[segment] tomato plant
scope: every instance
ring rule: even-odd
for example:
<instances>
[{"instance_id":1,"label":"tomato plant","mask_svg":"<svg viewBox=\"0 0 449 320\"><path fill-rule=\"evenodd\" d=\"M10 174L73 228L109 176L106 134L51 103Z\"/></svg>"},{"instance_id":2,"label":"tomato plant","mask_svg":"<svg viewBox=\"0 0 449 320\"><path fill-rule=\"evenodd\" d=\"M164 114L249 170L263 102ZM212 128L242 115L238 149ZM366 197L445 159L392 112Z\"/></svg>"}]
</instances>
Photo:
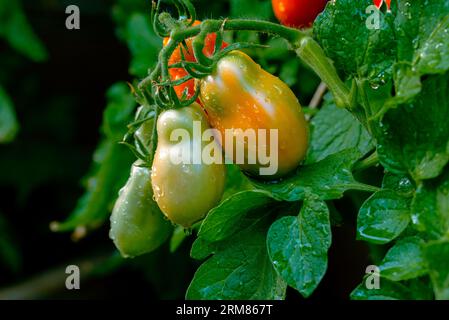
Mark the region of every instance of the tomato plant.
<instances>
[{"instance_id":1,"label":"tomato plant","mask_svg":"<svg viewBox=\"0 0 449 320\"><path fill-rule=\"evenodd\" d=\"M187 0L174 0L174 7L162 8L159 0L151 8L152 25L148 24L145 10L138 15L123 4L116 13L121 33L132 53L131 72L136 78L129 91L121 85L110 90L108 107L104 115L102 157L97 157L92 183L76 211L64 222L52 225L55 231L92 230L108 221L108 204L116 201L119 173L128 175L131 164L127 157L132 153L147 170L142 184L146 199L152 190L159 209L176 227L169 240L171 251L201 261L186 291L186 299L275 299L331 296L341 278L348 284L339 293L344 297L359 300L384 299L448 299L449 223L447 212L449 205L449 50L449 2L445 0L386 1L387 9L373 9L373 0L301 1L273 1L273 7L251 0L204 3L196 8ZM123 235L137 240L131 255L161 247L150 254L155 264L164 262L157 255L168 251L161 237L153 244L144 239L155 234L154 223L147 230L145 222L151 219L147 216L140 222L131 221L139 233L125 227ZM228 139L240 142L246 156L251 150L262 149L278 154L279 171L264 178L258 172L264 165L261 160L239 163L235 156L238 143L226 148ZM270 141L248 139L252 129L277 129L279 146L271 149ZM119 197L113 216L131 214L137 206L121 207L123 197L137 205L139 194L122 193ZM192 163L191 152L195 149L213 151L217 163ZM367 278L379 277L380 288L367 289ZM168 234L167 222L159 219L161 233ZM147 199L145 205L154 207L153 199ZM167 273L178 274L180 267L174 271L167 268ZM322 281L326 274L333 286ZM274 22L273 9L281 23ZM118 141L130 148L118 148ZM380 8L383 1L374 2Z\"/></svg>"}]
</instances>

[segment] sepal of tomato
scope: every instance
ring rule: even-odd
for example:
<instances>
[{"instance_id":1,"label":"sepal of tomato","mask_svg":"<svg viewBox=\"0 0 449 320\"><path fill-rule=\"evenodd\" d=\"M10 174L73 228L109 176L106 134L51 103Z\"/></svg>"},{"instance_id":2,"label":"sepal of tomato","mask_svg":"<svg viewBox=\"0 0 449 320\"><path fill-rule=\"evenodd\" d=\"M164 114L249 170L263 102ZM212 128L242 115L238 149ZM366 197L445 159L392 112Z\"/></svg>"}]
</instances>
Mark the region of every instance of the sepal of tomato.
<instances>
[{"instance_id":1,"label":"sepal of tomato","mask_svg":"<svg viewBox=\"0 0 449 320\"><path fill-rule=\"evenodd\" d=\"M278 168L274 174L261 175L261 168L266 168L258 153L256 164L251 164L249 160L244 163L237 163L242 169L252 175L268 180L272 180L286 175L294 170L305 157L308 145L308 131L306 121L297 98L288 86L278 78L265 71L247 55L240 51L233 51L219 60L213 73L200 81L200 100L207 113L210 124L220 131L221 144L230 158L236 159L236 150L230 150L228 146L236 147L240 142L245 140L246 130L250 129L254 130L257 137L263 128L267 134L272 129L277 132L277 149L271 150L270 136L263 142L252 145L248 143L244 144L245 156L249 155L249 150L259 150L273 157L277 156ZM226 140L227 132L232 131L232 142Z\"/></svg>"},{"instance_id":2,"label":"sepal of tomato","mask_svg":"<svg viewBox=\"0 0 449 320\"><path fill-rule=\"evenodd\" d=\"M169 65L171 65L182 61L182 55L184 55L184 60L190 62L196 62L194 55L193 46L192 46L194 38L189 38L185 40L185 45L181 44L175 49L171 56L169 60ZM180 99L186 91L186 98L191 98L195 93L195 79L190 80L183 83L173 88ZM206 36L204 44L203 52L207 57L211 57L214 53L215 48L216 38L217 37L215 33L211 33ZM174 81L181 79L189 74L187 72L184 68L170 68L169 72L171 80ZM163 45L166 46L169 42L171 38L164 38ZM224 41L220 49L222 49L228 46ZM193 25L199 25L201 22L197 20Z\"/></svg>"}]
</instances>

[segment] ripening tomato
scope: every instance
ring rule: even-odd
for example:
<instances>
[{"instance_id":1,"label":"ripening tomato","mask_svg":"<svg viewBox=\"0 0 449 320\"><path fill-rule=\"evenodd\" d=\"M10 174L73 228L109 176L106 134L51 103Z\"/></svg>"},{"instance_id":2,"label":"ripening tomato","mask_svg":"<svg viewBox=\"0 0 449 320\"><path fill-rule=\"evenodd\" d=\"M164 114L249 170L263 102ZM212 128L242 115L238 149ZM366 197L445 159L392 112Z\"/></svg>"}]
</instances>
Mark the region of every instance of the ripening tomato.
<instances>
[{"instance_id":1,"label":"ripening tomato","mask_svg":"<svg viewBox=\"0 0 449 320\"><path fill-rule=\"evenodd\" d=\"M288 86L278 78L265 71L247 55L240 51L233 51L219 60L213 73L200 80L200 100L207 113L210 124L220 132L221 144L229 158L233 159L243 170L253 175L270 180L284 176L294 170L305 157L308 144L308 133L306 121L297 98ZM278 167L275 173L268 174L262 174L260 169L267 167L267 161L261 159L261 154L265 154L276 158ZM241 163L236 157L239 150L232 150L228 146L234 148L241 147L245 149L245 163ZM257 140L256 145L244 140L248 138L247 129L254 129ZM271 144L275 139L267 133L272 129L277 133L277 145ZM257 151L256 163L250 162L249 153ZM266 133L264 140L259 137L259 132ZM230 138L235 141L229 143Z\"/></svg>"},{"instance_id":2,"label":"ripening tomato","mask_svg":"<svg viewBox=\"0 0 449 320\"><path fill-rule=\"evenodd\" d=\"M184 46L180 45L175 49L171 56L169 60L169 65L177 63L182 60L181 49L184 56L185 60L189 62L194 62L196 61L193 50L192 45L194 38L190 38L185 40L187 47L187 51ZM176 93L180 99L186 89L187 92L186 98L190 98L194 95L195 91L195 80L193 79L174 87ZM206 56L211 57L214 53L216 38L216 34L207 34L204 44L203 52ZM178 80L188 75L187 71L182 68L172 68L168 70L172 81ZM164 38L163 45L166 46L169 42L171 38ZM196 20L193 25L198 25L202 22ZM228 45L223 41L222 49Z\"/></svg>"},{"instance_id":3,"label":"ripening tomato","mask_svg":"<svg viewBox=\"0 0 449 320\"><path fill-rule=\"evenodd\" d=\"M225 165L223 164L222 153L218 143L213 140L208 142L202 140L202 136L205 130L210 129L206 116L198 103L193 103L191 106L163 112L159 117L157 122L158 144L154 159L152 170L152 184L156 202L163 213L173 222L187 228L191 227L194 223L202 219L210 209L217 205L223 194L225 182ZM207 163L200 153L198 161L194 160L195 149L202 153L206 146L212 146L216 151L215 156L222 160ZM195 128L199 128L200 137L195 137Z\"/></svg>"},{"instance_id":4,"label":"ripening tomato","mask_svg":"<svg viewBox=\"0 0 449 320\"><path fill-rule=\"evenodd\" d=\"M302 28L311 26L316 18L324 9L328 0L272 0L272 4L275 15L280 22L284 25L292 27Z\"/></svg>"}]
</instances>

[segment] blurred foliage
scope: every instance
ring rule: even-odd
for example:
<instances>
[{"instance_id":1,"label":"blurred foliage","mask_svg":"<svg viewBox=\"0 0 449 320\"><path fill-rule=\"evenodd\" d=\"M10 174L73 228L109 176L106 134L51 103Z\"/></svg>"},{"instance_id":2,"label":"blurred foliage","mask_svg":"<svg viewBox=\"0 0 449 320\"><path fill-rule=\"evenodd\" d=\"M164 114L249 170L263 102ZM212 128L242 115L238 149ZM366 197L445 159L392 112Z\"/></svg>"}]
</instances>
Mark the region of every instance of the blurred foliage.
<instances>
[{"instance_id":1,"label":"blurred foliage","mask_svg":"<svg viewBox=\"0 0 449 320\"><path fill-rule=\"evenodd\" d=\"M0 37L5 38L11 46L13 48L30 59L37 62L42 62L48 58L48 53L44 46L34 33L23 11L20 0L0 0Z\"/></svg>"}]
</instances>

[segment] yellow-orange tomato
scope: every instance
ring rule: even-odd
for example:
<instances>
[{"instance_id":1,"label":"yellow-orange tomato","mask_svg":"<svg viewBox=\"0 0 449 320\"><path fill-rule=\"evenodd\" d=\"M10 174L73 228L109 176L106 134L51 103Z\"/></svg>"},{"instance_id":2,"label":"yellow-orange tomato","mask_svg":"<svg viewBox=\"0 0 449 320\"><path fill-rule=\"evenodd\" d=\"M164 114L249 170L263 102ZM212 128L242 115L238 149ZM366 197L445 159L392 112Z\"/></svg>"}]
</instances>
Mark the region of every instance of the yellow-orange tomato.
<instances>
[{"instance_id":1,"label":"yellow-orange tomato","mask_svg":"<svg viewBox=\"0 0 449 320\"><path fill-rule=\"evenodd\" d=\"M297 98L288 86L278 78L265 71L247 55L239 51L232 51L218 62L216 68L212 74L202 79L200 83L200 100L207 113L210 124L220 131L221 145L224 147L228 145L226 141L226 129L232 130L233 143L234 147L242 138L246 129L267 129L277 129L278 137L277 150L270 150L270 142L269 137L263 145L251 145L245 142L245 155L248 155L247 151L256 149L265 150L268 155L277 155L278 165L277 171L273 174L266 176L260 175L260 168L267 167L260 160L260 154L257 155L257 162L253 164L246 162L242 164L238 163L243 170L253 175L270 180L284 176L294 170L305 157L308 144L308 133L306 121ZM235 161L236 153L234 149L232 157Z\"/></svg>"}]
</instances>

